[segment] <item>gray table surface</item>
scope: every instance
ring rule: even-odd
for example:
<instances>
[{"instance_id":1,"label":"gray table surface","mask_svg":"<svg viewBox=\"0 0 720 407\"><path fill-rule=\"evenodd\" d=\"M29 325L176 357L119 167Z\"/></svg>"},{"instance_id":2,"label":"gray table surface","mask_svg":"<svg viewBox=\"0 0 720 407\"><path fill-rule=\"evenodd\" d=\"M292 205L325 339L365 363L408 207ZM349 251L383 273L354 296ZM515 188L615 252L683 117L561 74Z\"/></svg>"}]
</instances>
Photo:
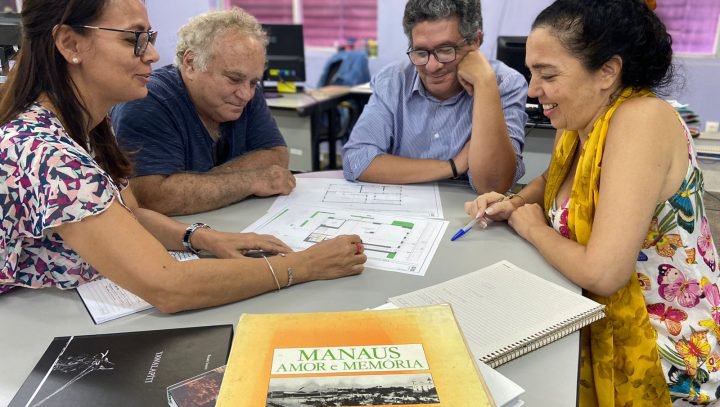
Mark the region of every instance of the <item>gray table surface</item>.
<instances>
[{"instance_id":1,"label":"gray table surface","mask_svg":"<svg viewBox=\"0 0 720 407\"><path fill-rule=\"evenodd\" d=\"M441 184L440 189L445 218L450 224L425 276L421 277L366 268L362 275L335 280L312 282L292 287L279 293L272 292L240 302L204 310L165 315L153 309L95 326L75 291L17 289L0 296L0 336L3 341L0 347L0 405L7 405L53 338L59 336L91 334L236 323L241 313L276 313L357 310L376 307L386 302L388 298L448 280L505 259L548 280L579 292L577 288L546 262L531 245L522 239L505 223L491 224L485 231L473 230L456 242L450 242L450 236L468 221L461 204L475 196L466 184ZM522 397L527 406L576 406L579 334L577 332L501 366L497 370L527 390ZM240 231L265 213L272 203L271 199L252 199L215 211L178 218L185 222L202 221L219 230Z\"/></svg>"}]
</instances>

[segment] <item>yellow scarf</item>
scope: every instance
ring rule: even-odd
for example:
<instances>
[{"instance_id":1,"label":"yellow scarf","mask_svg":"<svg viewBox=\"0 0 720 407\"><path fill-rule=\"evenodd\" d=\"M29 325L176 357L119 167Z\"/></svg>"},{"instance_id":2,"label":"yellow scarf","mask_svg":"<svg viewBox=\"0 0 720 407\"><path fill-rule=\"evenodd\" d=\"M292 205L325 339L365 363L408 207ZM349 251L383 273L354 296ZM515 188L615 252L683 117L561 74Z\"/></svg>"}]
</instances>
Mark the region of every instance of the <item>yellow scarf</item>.
<instances>
[{"instance_id":1,"label":"yellow scarf","mask_svg":"<svg viewBox=\"0 0 720 407\"><path fill-rule=\"evenodd\" d=\"M651 325L637 275L633 274L628 284L610 297L601 297L585 291L586 296L606 306L606 317L583 330L581 336L581 367L579 387L580 407L645 406L671 406L671 400L659 359L656 343L656 333ZM635 91L626 87L604 115L596 121L580 155L572 186L568 219L570 238L583 245L589 242L595 210L598 201L602 159L610 119L620 104L633 97L655 97L649 90ZM545 209L551 208L559 189L569 172L579 143L579 137L577 131L564 131L552 156L544 198ZM623 137L633 137L629 133Z\"/></svg>"}]
</instances>

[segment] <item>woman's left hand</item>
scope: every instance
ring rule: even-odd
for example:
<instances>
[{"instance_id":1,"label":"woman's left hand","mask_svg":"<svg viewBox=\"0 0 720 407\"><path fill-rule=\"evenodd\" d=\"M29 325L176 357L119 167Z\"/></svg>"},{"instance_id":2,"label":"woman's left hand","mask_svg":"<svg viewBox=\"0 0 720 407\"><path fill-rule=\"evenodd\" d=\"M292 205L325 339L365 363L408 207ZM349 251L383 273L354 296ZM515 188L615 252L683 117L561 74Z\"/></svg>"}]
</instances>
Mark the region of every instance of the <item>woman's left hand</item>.
<instances>
[{"instance_id":1,"label":"woman's left hand","mask_svg":"<svg viewBox=\"0 0 720 407\"><path fill-rule=\"evenodd\" d=\"M528 241L530 230L536 227L547 227L547 222L542 207L537 204L526 204L514 210L508 220L508 224L522 237Z\"/></svg>"},{"instance_id":2,"label":"woman's left hand","mask_svg":"<svg viewBox=\"0 0 720 407\"><path fill-rule=\"evenodd\" d=\"M288 253L293 251L290 247L280 240L273 236L253 233L230 233L207 229L203 229L196 232L213 232L203 235L204 244L199 246L212 253L219 258L237 258L241 257L250 250L258 250L273 253Z\"/></svg>"}]
</instances>

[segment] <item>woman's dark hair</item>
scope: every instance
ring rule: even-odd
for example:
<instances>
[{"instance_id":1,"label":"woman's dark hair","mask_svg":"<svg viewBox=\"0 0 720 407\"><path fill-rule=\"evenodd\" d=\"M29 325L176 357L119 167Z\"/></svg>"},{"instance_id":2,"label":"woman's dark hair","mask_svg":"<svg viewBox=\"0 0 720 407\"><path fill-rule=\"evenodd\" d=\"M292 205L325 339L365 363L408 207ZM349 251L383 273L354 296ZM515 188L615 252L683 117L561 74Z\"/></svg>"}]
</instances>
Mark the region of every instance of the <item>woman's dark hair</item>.
<instances>
[{"instance_id":1,"label":"woman's dark hair","mask_svg":"<svg viewBox=\"0 0 720 407\"><path fill-rule=\"evenodd\" d=\"M531 28L548 28L570 53L578 57L589 71L596 71L614 55L620 56L623 62L621 81L623 85L638 89L643 88L656 89L663 88L670 84L674 76L672 62L672 39L661 20L642 0L557 0L539 14Z\"/></svg>"},{"instance_id":2,"label":"woman's dark hair","mask_svg":"<svg viewBox=\"0 0 720 407\"><path fill-rule=\"evenodd\" d=\"M108 0L24 0L22 15L22 38L16 63L2 88L0 100L0 125L4 125L26 109L44 92L55 108L65 129L72 139L94 155L96 162L117 181L130 176L132 167L128 158L119 147L107 118L94 128L90 130L90 112L78 95L77 88L69 73L66 60L56 47L53 36L54 27L65 24L71 26L90 25L101 16ZM83 28L72 28L79 32Z\"/></svg>"}]
</instances>

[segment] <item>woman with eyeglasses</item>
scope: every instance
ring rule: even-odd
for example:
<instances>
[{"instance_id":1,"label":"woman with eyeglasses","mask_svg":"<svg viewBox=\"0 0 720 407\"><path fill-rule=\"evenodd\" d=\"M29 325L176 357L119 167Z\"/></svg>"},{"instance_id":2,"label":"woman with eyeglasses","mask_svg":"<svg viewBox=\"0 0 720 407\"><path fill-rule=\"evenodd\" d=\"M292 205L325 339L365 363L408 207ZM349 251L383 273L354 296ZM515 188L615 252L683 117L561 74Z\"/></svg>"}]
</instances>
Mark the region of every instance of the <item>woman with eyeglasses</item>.
<instances>
[{"instance_id":1,"label":"woman with eyeglasses","mask_svg":"<svg viewBox=\"0 0 720 407\"><path fill-rule=\"evenodd\" d=\"M159 59L154 44L157 33L151 30L145 7L140 0L25 0L22 13L23 35L18 59L0 93L0 258L0 294L15 287L71 289L102 274L166 313L233 302L293 284L320 279L330 279L361 273L366 258L358 236L344 236L320 243L302 252L293 253L284 243L271 236L213 231L201 224L185 225L152 211L140 209L127 184L132 169L130 161L117 146L106 114L115 103L145 97L152 63ZM166 250L206 250L221 258L177 262ZM250 258L242 256L251 248L282 255L269 258Z\"/></svg>"}]
</instances>

